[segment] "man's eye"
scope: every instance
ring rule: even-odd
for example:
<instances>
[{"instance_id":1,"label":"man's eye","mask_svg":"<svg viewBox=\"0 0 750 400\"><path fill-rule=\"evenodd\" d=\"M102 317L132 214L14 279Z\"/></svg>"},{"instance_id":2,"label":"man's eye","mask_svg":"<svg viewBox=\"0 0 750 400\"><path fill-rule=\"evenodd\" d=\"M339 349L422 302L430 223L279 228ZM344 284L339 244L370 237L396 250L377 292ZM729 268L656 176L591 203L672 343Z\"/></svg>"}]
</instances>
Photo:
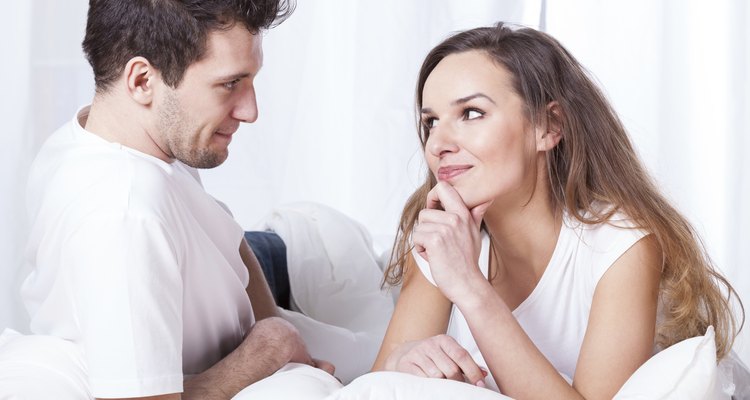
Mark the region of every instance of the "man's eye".
<instances>
[{"instance_id":1,"label":"man's eye","mask_svg":"<svg viewBox=\"0 0 750 400\"><path fill-rule=\"evenodd\" d=\"M232 89L233 91L240 81L240 79L236 79L229 82L227 82L223 84L224 88L231 91Z\"/></svg>"}]
</instances>

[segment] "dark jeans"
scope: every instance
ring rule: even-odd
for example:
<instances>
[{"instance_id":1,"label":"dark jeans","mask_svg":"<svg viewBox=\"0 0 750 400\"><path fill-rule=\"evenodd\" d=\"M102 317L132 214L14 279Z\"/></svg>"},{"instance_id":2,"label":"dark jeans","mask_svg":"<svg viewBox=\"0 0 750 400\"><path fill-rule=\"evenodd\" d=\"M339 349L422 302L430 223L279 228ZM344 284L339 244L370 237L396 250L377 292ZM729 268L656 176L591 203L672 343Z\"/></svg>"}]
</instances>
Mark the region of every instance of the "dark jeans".
<instances>
[{"instance_id":1,"label":"dark jeans","mask_svg":"<svg viewBox=\"0 0 750 400\"><path fill-rule=\"evenodd\" d=\"M290 306L290 291L289 278L287 269L286 248L285 244L281 238L274 232L270 231L246 231L244 236L258 260L272 293L277 305L288 310Z\"/></svg>"}]
</instances>

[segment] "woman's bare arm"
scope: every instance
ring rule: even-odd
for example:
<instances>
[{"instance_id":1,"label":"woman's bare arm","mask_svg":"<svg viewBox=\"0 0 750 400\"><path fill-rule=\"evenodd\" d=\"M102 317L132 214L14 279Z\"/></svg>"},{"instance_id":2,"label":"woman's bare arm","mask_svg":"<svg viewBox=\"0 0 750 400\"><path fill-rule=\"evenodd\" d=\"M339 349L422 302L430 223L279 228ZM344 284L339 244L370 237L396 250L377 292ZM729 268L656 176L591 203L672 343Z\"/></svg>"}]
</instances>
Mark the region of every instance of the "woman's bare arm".
<instances>
[{"instance_id":1,"label":"woman's bare arm","mask_svg":"<svg viewBox=\"0 0 750 400\"><path fill-rule=\"evenodd\" d=\"M477 290L474 298L460 299L457 303L468 323L474 337L499 387L506 395L520 399L611 399L631 374L651 356L655 329L657 298L660 276L661 252L653 237L648 236L635 244L612 265L602 278L596 288L586 332L572 386L566 382L527 336L503 301L489 284Z\"/></svg>"},{"instance_id":2,"label":"woman's bare arm","mask_svg":"<svg viewBox=\"0 0 750 400\"><path fill-rule=\"evenodd\" d=\"M445 333L447 329L452 304L440 291L437 287L430 283L422 274L411 255L409 255L400 294L382 344L372 369L377 370L387 369L385 364L389 356L395 349L406 342L418 340Z\"/></svg>"}]
</instances>

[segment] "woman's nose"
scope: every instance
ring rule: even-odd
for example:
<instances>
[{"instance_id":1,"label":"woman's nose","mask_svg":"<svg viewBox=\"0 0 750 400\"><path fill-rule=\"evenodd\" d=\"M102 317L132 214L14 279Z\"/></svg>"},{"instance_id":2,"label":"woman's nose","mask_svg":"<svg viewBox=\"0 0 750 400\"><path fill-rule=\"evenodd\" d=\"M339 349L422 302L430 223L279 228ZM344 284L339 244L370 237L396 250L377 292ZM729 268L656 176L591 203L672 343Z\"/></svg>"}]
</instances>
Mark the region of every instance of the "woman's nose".
<instances>
[{"instance_id":1,"label":"woman's nose","mask_svg":"<svg viewBox=\"0 0 750 400\"><path fill-rule=\"evenodd\" d=\"M443 125L437 125L431 129L425 146L427 151L435 157L441 157L446 154L458 151L459 146L457 144L454 137L453 131L447 123Z\"/></svg>"}]
</instances>

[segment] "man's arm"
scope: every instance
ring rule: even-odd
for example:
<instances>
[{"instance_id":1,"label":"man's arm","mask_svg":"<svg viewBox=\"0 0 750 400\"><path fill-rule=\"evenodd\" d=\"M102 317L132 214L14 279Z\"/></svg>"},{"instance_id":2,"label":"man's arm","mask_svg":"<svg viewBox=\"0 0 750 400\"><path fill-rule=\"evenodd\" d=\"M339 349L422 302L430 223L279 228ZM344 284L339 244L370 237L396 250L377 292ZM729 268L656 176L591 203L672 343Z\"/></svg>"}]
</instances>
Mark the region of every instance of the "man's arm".
<instances>
[{"instance_id":1,"label":"man's arm","mask_svg":"<svg viewBox=\"0 0 750 400\"><path fill-rule=\"evenodd\" d=\"M223 400L231 398L247 386L269 376L289 362L295 362L314 365L302 339L296 329L289 322L277 317L270 317L257 322L238 348L206 371L186 381L181 399Z\"/></svg>"},{"instance_id":2,"label":"man's arm","mask_svg":"<svg viewBox=\"0 0 750 400\"><path fill-rule=\"evenodd\" d=\"M256 322L269 317L277 316L276 305L265 277L258 261L244 237L243 237L239 246L240 255L249 272L249 283L246 290L251 302Z\"/></svg>"},{"instance_id":3,"label":"man's arm","mask_svg":"<svg viewBox=\"0 0 750 400\"><path fill-rule=\"evenodd\" d=\"M247 386L269 376L289 362L297 362L317 366L309 354L297 330L291 324L277 316L276 305L259 263L246 240L242 238L239 248L240 255L249 272L249 283L246 290L251 302L256 322L240 346L216 364L204 372L184 382L184 393L140 398L137 400L188 400L192 399L211 400L223 400L230 399Z\"/></svg>"},{"instance_id":4,"label":"man's arm","mask_svg":"<svg viewBox=\"0 0 750 400\"><path fill-rule=\"evenodd\" d=\"M202 373L191 378L184 383L184 392L165 395L139 398L138 400L188 400L192 399L211 400L228 400L246 387L272 374L289 362L298 362L318 367L332 374L333 366L323 361L316 361L311 358L303 341L296 328L288 322L278 317L275 302L259 263L246 240L242 238L239 249L241 257L249 272L249 283L246 290L252 304L256 322L239 347L216 364Z\"/></svg>"},{"instance_id":5,"label":"man's arm","mask_svg":"<svg viewBox=\"0 0 750 400\"><path fill-rule=\"evenodd\" d=\"M139 398L130 400L229 400L246 387L272 374L289 362L295 362L314 365L298 332L290 323L278 317L264 318L254 325L239 347L216 364L204 372L185 381L182 395L181 393Z\"/></svg>"}]
</instances>

